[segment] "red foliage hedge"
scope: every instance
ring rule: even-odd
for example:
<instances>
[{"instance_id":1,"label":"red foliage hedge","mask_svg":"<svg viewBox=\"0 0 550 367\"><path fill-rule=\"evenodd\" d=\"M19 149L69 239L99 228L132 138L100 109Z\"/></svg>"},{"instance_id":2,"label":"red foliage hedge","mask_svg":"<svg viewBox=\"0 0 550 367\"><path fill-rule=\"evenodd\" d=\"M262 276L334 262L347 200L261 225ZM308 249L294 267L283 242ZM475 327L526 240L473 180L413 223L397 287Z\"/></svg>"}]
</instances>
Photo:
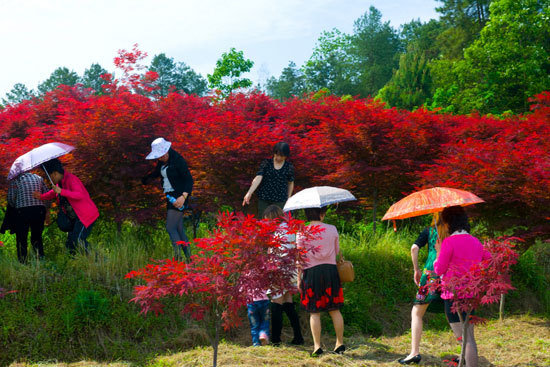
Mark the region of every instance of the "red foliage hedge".
<instances>
[{"instance_id":1,"label":"red foliage hedge","mask_svg":"<svg viewBox=\"0 0 550 367\"><path fill-rule=\"evenodd\" d=\"M375 202L389 204L415 189L432 186L449 186L470 190L486 200L483 210L489 216L512 218L511 225L525 225L547 232L550 209L550 93L546 92L534 97L532 112L526 115L505 117L446 115L420 109L413 112L388 108L375 101L363 99L347 99L321 94L305 96L281 103L259 92L232 95L226 100L173 93L163 98L151 100L132 78L130 87L115 80L105 88L106 94L98 97L80 86L61 86L43 97L7 107L0 111L0 161L5 178L14 158L38 145L57 140L77 147L73 154L62 159L84 182L105 217L118 222L130 218L139 222L161 215L160 192L153 188L140 186L139 179L152 165L144 159L154 138L161 135L174 143L174 147L186 158L196 181L194 195L199 197L204 208L213 211L224 205L238 207L262 159L270 157L273 144L284 139L291 144L291 160L295 166L297 188L326 184L347 187L359 198L363 208L369 207ZM0 179L0 193L6 193L6 181Z\"/></svg>"}]
</instances>

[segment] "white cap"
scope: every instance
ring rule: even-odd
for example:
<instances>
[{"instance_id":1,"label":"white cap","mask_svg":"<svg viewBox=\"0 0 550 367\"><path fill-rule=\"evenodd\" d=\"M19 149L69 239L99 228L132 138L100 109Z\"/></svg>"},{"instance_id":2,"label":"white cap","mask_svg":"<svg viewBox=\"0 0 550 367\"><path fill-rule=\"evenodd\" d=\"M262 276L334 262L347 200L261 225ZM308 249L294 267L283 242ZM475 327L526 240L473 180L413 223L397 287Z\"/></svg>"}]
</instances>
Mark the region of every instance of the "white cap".
<instances>
[{"instance_id":1,"label":"white cap","mask_svg":"<svg viewBox=\"0 0 550 367\"><path fill-rule=\"evenodd\" d=\"M169 150L171 145L171 142L166 141L165 139L161 137L154 140L151 144L151 153L146 156L146 159L150 160L159 158L166 154Z\"/></svg>"}]
</instances>

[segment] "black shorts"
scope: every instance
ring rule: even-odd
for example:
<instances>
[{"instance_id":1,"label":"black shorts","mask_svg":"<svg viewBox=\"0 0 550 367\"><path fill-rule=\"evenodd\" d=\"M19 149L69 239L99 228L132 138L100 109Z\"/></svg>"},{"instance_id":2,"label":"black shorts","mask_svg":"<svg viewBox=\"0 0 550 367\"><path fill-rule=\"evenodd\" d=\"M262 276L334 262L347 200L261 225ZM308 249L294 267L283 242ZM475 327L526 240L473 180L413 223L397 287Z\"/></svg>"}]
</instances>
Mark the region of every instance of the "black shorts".
<instances>
[{"instance_id":1,"label":"black shorts","mask_svg":"<svg viewBox=\"0 0 550 367\"><path fill-rule=\"evenodd\" d=\"M453 313L451 310L453 304L453 300L445 299L444 302L445 313L447 317L449 323L458 323L460 322L460 318L458 314L459 313ZM466 313L462 311L462 318L465 319L466 315ZM471 316L475 313L472 311Z\"/></svg>"}]
</instances>

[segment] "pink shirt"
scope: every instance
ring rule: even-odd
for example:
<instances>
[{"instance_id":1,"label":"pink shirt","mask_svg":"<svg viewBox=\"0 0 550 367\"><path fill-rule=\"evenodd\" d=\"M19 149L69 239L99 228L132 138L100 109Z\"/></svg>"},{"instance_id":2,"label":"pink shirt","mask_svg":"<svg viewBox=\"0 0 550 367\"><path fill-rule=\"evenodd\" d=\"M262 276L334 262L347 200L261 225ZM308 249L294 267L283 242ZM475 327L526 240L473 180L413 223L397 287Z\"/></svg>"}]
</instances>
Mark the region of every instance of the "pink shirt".
<instances>
[{"instance_id":1,"label":"pink shirt","mask_svg":"<svg viewBox=\"0 0 550 367\"><path fill-rule=\"evenodd\" d=\"M65 196L74 210L78 218L87 229L99 216L98 209L91 199L88 192L80 180L76 176L65 170L63 178L61 181L62 189L60 195ZM41 200L53 200L56 196L55 191L51 190L41 195Z\"/></svg>"},{"instance_id":2,"label":"pink shirt","mask_svg":"<svg viewBox=\"0 0 550 367\"><path fill-rule=\"evenodd\" d=\"M324 229L320 234L320 239L309 241L308 248L318 248L316 252L309 251L306 253L307 265L304 266L304 270L322 264L332 264L336 265L336 256L339 251L339 236L336 227L332 225L324 223L319 224L314 224ZM298 248L305 248L304 240L299 234L297 237L297 244Z\"/></svg>"},{"instance_id":3,"label":"pink shirt","mask_svg":"<svg viewBox=\"0 0 550 367\"><path fill-rule=\"evenodd\" d=\"M457 269L458 271L467 272L473 264L477 264L484 260L491 258L490 253L486 250L478 239L470 234L465 233L463 234L455 234L445 239L442 243L440 252L434 264L434 269L437 274L441 276L441 282L445 287L445 277L452 276L451 271L448 272L449 268ZM442 299L453 299L453 294L449 291L444 291L441 296Z\"/></svg>"}]
</instances>

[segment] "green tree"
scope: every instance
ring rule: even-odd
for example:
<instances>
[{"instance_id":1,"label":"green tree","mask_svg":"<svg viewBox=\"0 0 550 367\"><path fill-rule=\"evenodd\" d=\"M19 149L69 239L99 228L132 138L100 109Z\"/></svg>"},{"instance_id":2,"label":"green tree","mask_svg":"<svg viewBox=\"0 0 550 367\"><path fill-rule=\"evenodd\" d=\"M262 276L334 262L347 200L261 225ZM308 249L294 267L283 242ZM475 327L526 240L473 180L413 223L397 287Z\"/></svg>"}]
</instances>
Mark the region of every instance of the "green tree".
<instances>
[{"instance_id":1,"label":"green tree","mask_svg":"<svg viewBox=\"0 0 550 367\"><path fill-rule=\"evenodd\" d=\"M65 67L60 67L53 71L47 80L38 85L38 90L42 95L56 88L60 85L65 85L72 86L78 83L80 79L77 73Z\"/></svg>"},{"instance_id":2,"label":"green tree","mask_svg":"<svg viewBox=\"0 0 550 367\"><path fill-rule=\"evenodd\" d=\"M542 91L550 89L550 0L495 0L491 5L491 18L474 43L464 51L464 59L453 63L450 73L454 79L453 83L442 83L440 94L447 96L446 106L453 105L457 113L466 113L476 110L483 113L500 113L510 110L518 113L528 110L528 98ZM443 65L437 74L439 78L442 74L449 74L449 65Z\"/></svg>"},{"instance_id":3,"label":"green tree","mask_svg":"<svg viewBox=\"0 0 550 367\"><path fill-rule=\"evenodd\" d=\"M269 95L280 100L284 100L294 96L301 96L305 91L305 78L303 72L297 68L294 62L290 61L287 67L284 68L279 79L272 77L267 80L266 89Z\"/></svg>"},{"instance_id":4,"label":"green tree","mask_svg":"<svg viewBox=\"0 0 550 367\"><path fill-rule=\"evenodd\" d=\"M252 69L254 62L244 57L243 51L238 51L234 48L231 48L229 52L222 54L221 58L217 60L213 74L208 74L207 78L211 88L220 90L225 97L230 94L235 90L241 88L247 88L252 86L252 81L247 78L241 78L241 74L248 72Z\"/></svg>"},{"instance_id":5,"label":"green tree","mask_svg":"<svg viewBox=\"0 0 550 367\"><path fill-rule=\"evenodd\" d=\"M401 55L399 64L399 68L394 74L391 79L378 93L377 98L382 100L391 106L410 110L423 105L428 98L431 97L431 78L426 57L423 52L411 51Z\"/></svg>"},{"instance_id":6,"label":"green tree","mask_svg":"<svg viewBox=\"0 0 550 367\"><path fill-rule=\"evenodd\" d=\"M382 15L379 10L371 6L368 12L354 22L354 34L351 40L353 53L356 58L356 62L359 68L359 91L361 96L373 96L391 79L393 72L398 66L399 58L399 54L402 50L401 42L397 31L391 27L389 22L382 23Z\"/></svg>"},{"instance_id":7,"label":"green tree","mask_svg":"<svg viewBox=\"0 0 550 367\"><path fill-rule=\"evenodd\" d=\"M207 81L183 62L176 62L171 58L167 57L163 52L153 58L149 70L158 73L159 77L154 83L158 88L154 93L161 96L165 96L172 91L182 91L188 94L196 94L200 96L204 95L207 90Z\"/></svg>"},{"instance_id":8,"label":"green tree","mask_svg":"<svg viewBox=\"0 0 550 367\"><path fill-rule=\"evenodd\" d=\"M20 83L16 83L9 93L8 91L5 98L2 100L2 104L7 105L13 104L17 104L25 100L31 99L35 96L34 91L28 89L24 84Z\"/></svg>"},{"instance_id":9,"label":"green tree","mask_svg":"<svg viewBox=\"0 0 550 367\"><path fill-rule=\"evenodd\" d=\"M441 53L440 45L437 40L439 35L444 30L444 26L442 22L432 19L425 23L424 23L419 20L414 20L401 26L400 36L404 47L408 52L422 52L428 60L431 60L438 57Z\"/></svg>"},{"instance_id":10,"label":"green tree","mask_svg":"<svg viewBox=\"0 0 550 367\"><path fill-rule=\"evenodd\" d=\"M90 88L94 90L97 95L103 94L103 90L102 86L107 82L101 78L101 75L109 73L102 66L94 62L89 68L85 70L82 79L81 77L81 82L85 88Z\"/></svg>"},{"instance_id":11,"label":"green tree","mask_svg":"<svg viewBox=\"0 0 550 367\"><path fill-rule=\"evenodd\" d=\"M443 4L435 10L441 14L441 21L445 26L446 29L441 32L438 37L439 46L443 52L445 58L454 59L461 59L463 56L463 50L471 44L478 37L481 30L486 24L489 18L489 6L492 0L437 0Z\"/></svg>"},{"instance_id":12,"label":"green tree","mask_svg":"<svg viewBox=\"0 0 550 367\"><path fill-rule=\"evenodd\" d=\"M351 43L352 37L339 31L337 28L330 31L326 31L321 34L310 58L304 65L304 72L307 91L316 91L326 88L332 93L338 95L343 95L348 94L355 95L359 93L359 73L357 61L351 51L352 44Z\"/></svg>"}]
</instances>

